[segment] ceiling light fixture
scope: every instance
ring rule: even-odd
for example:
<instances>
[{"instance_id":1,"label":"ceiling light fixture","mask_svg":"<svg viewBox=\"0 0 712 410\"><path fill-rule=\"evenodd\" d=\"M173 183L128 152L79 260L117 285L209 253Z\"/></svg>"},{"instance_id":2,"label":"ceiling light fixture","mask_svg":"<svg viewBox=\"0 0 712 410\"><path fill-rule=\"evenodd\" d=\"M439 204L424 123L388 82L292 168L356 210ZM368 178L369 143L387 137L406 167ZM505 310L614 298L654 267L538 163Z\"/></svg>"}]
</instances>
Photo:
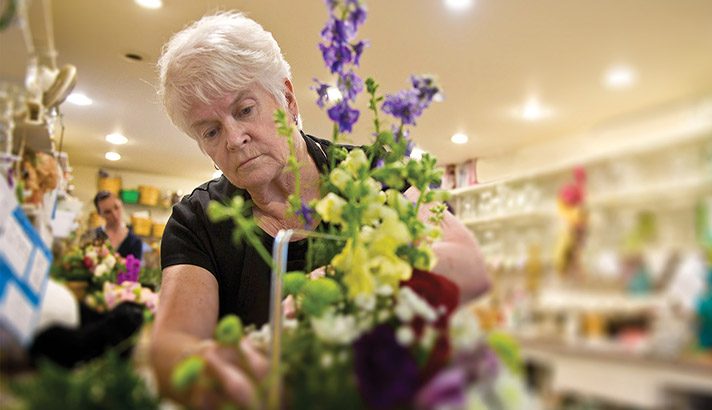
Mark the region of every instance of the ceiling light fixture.
<instances>
[{"instance_id":1,"label":"ceiling light fixture","mask_svg":"<svg viewBox=\"0 0 712 410\"><path fill-rule=\"evenodd\" d=\"M67 97L67 101L75 105L82 106L87 106L92 104L93 100L84 94L79 92L74 92Z\"/></svg>"},{"instance_id":2,"label":"ceiling light fixture","mask_svg":"<svg viewBox=\"0 0 712 410\"><path fill-rule=\"evenodd\" d=\"M446 6L453 10L464 10L468 8L472 5L473 1L471 0L445 0L445 2Z\"/></svg>"},{"instance_id":3,"label":"ceiling light fixture","mask_svg":"<svg viewBox=\"0 0 712 410\"><path fill-rule=\"evenodd\" d=\"M545 107L535 98L530 98L524 105L521 111L521 117L528 121L537 121L547 117L551 115L551 110Z\"/></svg>"},{"instance_id":4,"label":"ceiling light fixture","mask_svg":"<svg viewBox=\"0 0 712 410\"><path fill-rule=\"evenodd\" d=\"M463 133L456 133L451 137L451 141L456 144L463 144L467 143L469 139L467 135Z\"/></svg>"},{"instance_id":5,"label":"ceiling light fixture","mask_svg":"<svg viewBox=\"0 0 712 410\"><path fill-rule=\"evenodd\" d=\"M121 155L119 153L112 151L110 151L105 153L105 158L110 161L117 161L121 159Z\"/></svg>"},{"instance_id":6,"label":"ceiling light fixture","mask_svg":"<svg viewBox=\"0 0 712 410\"><path fill-rule=\"evenodd\" d=\"M108 142L115 145L122 145L127 143L128 141L127 137L119 133L112 133L107 135L106 136L105 138L107 142Z\"/></svg>"},{"instance_id":7,"label":"ceiling light fixture","mask_svg":"<svg viewBox=\"0 0 712 410\"><path fill-rule=\"evenodd\" d=\"M338 88L334 86L332 86L327 88L327 96L329 100L329 101L333 101L336 102L341 101L343 97L342 94Z\"/></svg>"},{"instance_id":8,"label":"ceiling light fixture","mask_svg":"<svg viewBox=\"0 0 712 410\"><path fill-rule=\"evenodd\" d=\"M144 8L151 9L157 9L162 7L162 0L134 0L136 4Z\"/></svg>"},{"instance_id":9,"label":"ceiling light fixture","mask_svg":"<svg viewBox=\"0 0 712 410\"><path fill-rule=\"evenodd\" d=\"M606 71L604 79L604 84L610 88L614 88L618 89L630 87L635 81L636 77L635 71L631 67L620 65L622 66L618 66L612 67Z\"/></svg>"}]
</instances>

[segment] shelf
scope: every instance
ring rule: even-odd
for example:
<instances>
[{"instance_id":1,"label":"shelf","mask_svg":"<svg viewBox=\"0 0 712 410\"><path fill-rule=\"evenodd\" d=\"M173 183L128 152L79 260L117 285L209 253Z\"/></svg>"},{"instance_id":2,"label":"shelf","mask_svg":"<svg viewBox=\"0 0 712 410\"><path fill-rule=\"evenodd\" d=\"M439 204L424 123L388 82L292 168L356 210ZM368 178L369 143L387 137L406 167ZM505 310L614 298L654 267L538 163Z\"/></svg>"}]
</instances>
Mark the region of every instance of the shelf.
<instances>
[{"instance_id":1,"label":"shelf","mask_svg":"<svg viewBox=\"0 0 712 410\"><path fill-rule=\"evenodd\" d=\"M712 178L706 177L689 177L675 181L665 181L658 183L617 192L593 195L586 201L588 207L595 208L607 208L623 206L656 207L674 206L682 203L687 204L701 196L712 192Z\"/></svg>"},{"instance_id":2,"label":"shelf","mask_svg":"<svg viewBox=\"0 0 712 410\"><path fill-rule=\"evenodd\" d=\"M704 143L708 140L712 131L712 122L708 117L707 111L698 110L691 114L685 123L675 130L667 130L668 137L661 140L651 142L646 140L642 140L620 150L612 148L608 151L604 151L578 158L570 159L551 165L529 170L522 173L472 186L456 188L449 191L453 197L469 194L496 186L505 183L517 183L535 180L564 173L569 174L573 168L580 166L588 167L605 161L622 160L626 157L633 157L685 144Z\"/></svg>"},{"instance_id":3,"label":"shelf","mask_svg":"<svg viewBox=\"0 0 712 410\"><path fill-rule=\"evenodd\" d=\"M553 391L567 393L572 392L606 400L614 403L643 408L671 408L670 400L676 394L702 393L707 396L712 395L712 359L710 355L685 356L673 359L667 359L629 352L624 352L619 344L611 342L594 345L583 341L576 345L548 339L536 338L519 338L523 358L531 363L549 368L551 372L550 387Z\"/></svg>"},{"instance_id":4,"label":"shelf","mask_svg":"<svg viewBox=\"0 0 712 410\"><path fill-rule=\"evenodd\" d=\"M461 220L464 225L470 227L481 226L479 227L497 225L505 223L515 225L523 225L539 223L543 223L549 221L555 217L555 213L543 210L535 210L531 211L528 211L484 217L476 218L469 218Z\"/></svg>"}]
</instances>

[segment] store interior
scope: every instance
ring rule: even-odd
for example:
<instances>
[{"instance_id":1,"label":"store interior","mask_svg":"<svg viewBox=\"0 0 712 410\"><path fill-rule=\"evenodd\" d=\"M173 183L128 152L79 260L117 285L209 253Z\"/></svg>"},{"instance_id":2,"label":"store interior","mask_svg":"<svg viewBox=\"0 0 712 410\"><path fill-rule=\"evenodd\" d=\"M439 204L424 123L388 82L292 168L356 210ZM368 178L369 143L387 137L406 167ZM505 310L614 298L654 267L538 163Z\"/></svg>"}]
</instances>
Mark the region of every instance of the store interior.
<instances>
[{"instance_id":1,"label":"store interior","mask_svg":"<svg viewBox=\"0 0 712 410\"><path fill-rule=\"evenodd\" d=\"M530 400L525 409L712 409L712 2L705 0L547 1L435 0L367 1L368 18L359 35L369 43L358 68L359 76L376 78L384 94L407 88L411 74L434 74L443 91L410 132L415 160L428 152L436 157L451 211L475 236L493 284L488 293L464 305L484 330L504 331L516 341ZM333 127L325 111L315 104L314 79L334 81L319 52L320 32L328 16L323 1L0 0L0 173L3 178L0 202L0 337L0 408L22 408L28 392L11 388L15 380L33 380L39 372L32 352L53 342L50 336L36 338L52 322L78 327L89 309L108 318L114 306L105 287L100 301L84 288L71 288L78 311L42 302L50 288L70 285L76 272L70 262L104 222L92 203L98 190L113 191L123 202L123 217L144 243L134 301L152 310L160 292L160 243L172 206L199 185L222 175L194 141L171 124L158 96L156 62L171 35L205 14L221 10L240 9L274 35L290 65L304 133L328 139ZM119 378L151 386L145 349L139 343L110 367ZM56 351L48 355L78 377L75 386L92 389L90 361L76 351L63 364ZM355 102L363 117L344 142L357 145L373 143L367 97ZM8 285L19 272L38 271L21 280L29 290L14 294ZM29 222L14 231L8 227L17 213ZM46 387L61 384L44 374ZM149 332L140 326L131 328L145 338Z\"/></svg>"}]
</instances>

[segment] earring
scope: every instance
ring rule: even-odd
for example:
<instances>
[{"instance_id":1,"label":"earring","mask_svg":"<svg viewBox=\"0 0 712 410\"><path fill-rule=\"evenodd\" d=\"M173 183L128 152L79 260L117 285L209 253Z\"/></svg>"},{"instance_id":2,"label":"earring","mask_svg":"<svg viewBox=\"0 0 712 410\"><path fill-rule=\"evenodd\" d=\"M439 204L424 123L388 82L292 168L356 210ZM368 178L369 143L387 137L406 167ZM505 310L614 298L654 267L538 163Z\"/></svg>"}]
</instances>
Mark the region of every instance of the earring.
<instances>
[{"instance_id":1,"label":"earring","mask_svg":"<svg viewBox=\"0 0 712 410\"><path fill-rule=\"evenodd\" d=\"M294 114L296 115L293 115L293 120L295 124L298 124L298 115Z\"/></svg>"}]
</instances>

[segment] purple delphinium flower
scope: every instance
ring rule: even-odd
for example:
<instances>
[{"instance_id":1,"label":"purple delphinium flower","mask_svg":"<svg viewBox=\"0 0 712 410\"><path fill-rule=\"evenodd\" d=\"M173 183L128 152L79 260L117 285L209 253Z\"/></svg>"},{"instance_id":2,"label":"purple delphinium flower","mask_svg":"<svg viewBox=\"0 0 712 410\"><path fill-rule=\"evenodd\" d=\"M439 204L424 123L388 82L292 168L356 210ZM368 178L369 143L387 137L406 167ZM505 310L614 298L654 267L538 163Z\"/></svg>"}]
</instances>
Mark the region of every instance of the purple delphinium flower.
<instances>
[{"instance_id":1,"label":"purple delphinium flower","mask_svg":"<svg viewBox=\"0 0 712 410\"><path fill-rule=\"evenodd\" d=\"M408 403L417 391L419 383L418 366L415 359L409 350L397 342L393 328L388 325L380 325L358 339L353 346L355 371L359 390L364 401L370 408L379 409L391 408Z\"/></svg>"},{"instance_id":2,"label":"purple delphinium flower","mask_svg":"<svg viewBox=\"0 0 712 410\"><path fill-rule=\"evenodd\" d=\"M351 132L354 124L358 121L359 115L359 111L351 108L345 99L344 99L329 109L327 111L329 118L334 122L338 124L340 130L344 132Z\"/></svg>"},{"instance_id":3,"label":"purple delphinium flower","mask_svg":"<svg viewBox=\"0 0 712 410\"><path fill-rule=\"evenodd\" d=\"M382 106L383 111L401 120L404 125L415 125L415 121L431 103L433 99L440 91L432 77L424 76L411 76L411 81L413 88L401 91L394 95L387 95Z\"/></svg>"},{"instance_id":4,"label":"purple delphinium flower","mask_svg":"<svg viewBox=\"0 0 712 410\"><path fill-rule=\"evenodd\" d=\"M341 73L345 65L351 62L352 54L350 47L348 45L337 43L330 46L321 43L319 46L322 53L323 59L332 73Z\"/></svg>"},{"instance_id":5,"label":"purple delphinium flower","mask_svg":"<svg viewBox=\"0 0 712 410\"><path fill-rule=\"evenodd\" d=\"M411 81L413 88L417 90L419 99L421 103L423 109L427 108L434 98L434 97L440 93L439 87L435 84L435 80L429 76L411 76Z\"/></svg>"},{"instance_id":6,"label":"purple delphinium flower","mask_svg":"<svg viewBox=\"0 0 712 410\"><path fill-rule=\"evenodd\" d=\"M467 385L467 379L465 370L461 368L455 367L443 371L434 376L418 393L415 400L416 408L422 410L427 410L443 408L461 408L464 406L466 397L465 392Z\"/></svg>"},{"instance_id":7,"label":"purple delphinium flower","mask_svg":"<svg viewBox=\"0 0 712 410\"><path fill-rule=\"evenodd\" d=\"M359 93L363 90L363 81L353 71L349 71L338 78L337 85L339 90L342 94L343 98L354 101Z\"/></svg>"},{"instance_id":8,"label":"purple delphinium flower","mask_svg":"<svg viewBox=\"0 0 712 410\"><path fill-rule=\"evenodd\" d=\"M297 215L302 217L304 221L305 227L305 228L310 226L313 222L314 220L313 216L314 210L302 201L300 209L296 211Z\"/></svg>"},{"instance_id":9,"label":"purple delphinium flower","mask_svg":"<svg viewBox=\"0 0 712 410\"><path fill-rule=\"evenodd\" d=\"M314 78L313 81L317 84L309 88L317 92L317 98L316 102L319 107L323 108L325 104L328 99L328 91L329 85L325 83L320 82L318 79Z\"/></svg>"},{"instance_id":10,"label":"purple delphinium flower","mask_svg":"<svg viewBox=\"0 0 712 410\"><path fill-rule=\"evenodd\" d=\"M363 40L351 45L354 55L353 60L353 64L357 66L360 64L360 58L365 48L368 44L367 42Z\"/></svg>"},{"instance_id":11,"label":"purple delphinium flower","mask_svg":"<svg viewBox=\"0 0 712 410\"><path fill-rule=\"evenodd\" d=\"M401 120L404 125L415 125L415 119L422 114L422 109L419 101L417 92L414 90L405 90L393 95L387 95L382 106L383 111Z\"/></svg>"}]
</instances>

